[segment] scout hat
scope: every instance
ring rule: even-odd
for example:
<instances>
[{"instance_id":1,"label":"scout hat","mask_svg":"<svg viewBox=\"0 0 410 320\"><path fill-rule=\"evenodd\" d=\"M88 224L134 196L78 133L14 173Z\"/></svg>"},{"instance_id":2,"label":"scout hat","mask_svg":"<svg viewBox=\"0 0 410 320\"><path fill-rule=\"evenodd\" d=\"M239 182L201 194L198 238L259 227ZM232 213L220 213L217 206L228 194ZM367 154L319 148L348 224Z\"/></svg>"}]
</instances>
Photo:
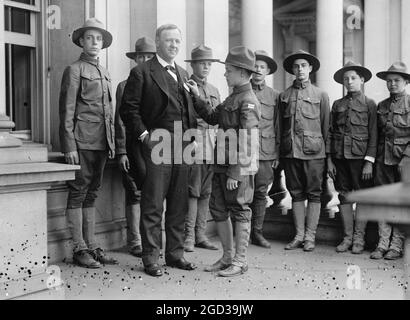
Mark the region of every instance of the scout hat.
<instances>
[{"instance_id":1,"label":"scout hat","mask_svg":"<svg viewBox=\"0 0 410 320\"><path fill-rule=\"evenodd\" d=\"M139 39L138 39L135 44L135 52L130 52L126 53L127 57L134 60L138 54L146 54L150 53L155 54L156 52L156 47L155 43L151 38L147 37L143 37Z\"/></svg>"},{"instance_id":2,"label":"scout hat","mask_svg":"<svg viewBox=\"0 0 410 320\"><path fill-rule=\"evenodd\" d=\"M278 67L276 62L270 57L269 56L267 52L263 50L258 50L255 52L256 60L261 60L267 63L268 66L270 70L269 76L270 75L274 73L275 73Z\"/></svg>"},{"instance_id":3,"label":"scout hat","mask_svg":"<svg viewBox=\"0 0 410 320\"><path fill-rule=\"evenodd\" d=\"M372 74L370 70L364 67L359 64L352 61L348 61L345 65L334 74L334 80L339 83L343 85L343 81L344 73L351 70L357 71L360 75L364 77L365 82L369 81L372 77Z\"/></svg>"},{"instance_id":4,"label":"scout hat","mask_svg":"<svg viewBox=\"0 0 410 320\"><path fill-rule=\"evenodd\" d=\"M310 73L314 73L318 71L320 67L320 62L317 57L309 53L302 50L299 50L286 58L283 63L283 66L286 71L291 74L294 74L292 68L293 70L293 64L295 60L300 59L304 59L308 61L312 66L312 72Z\"/></svg>"},{"instance_id":5,"label":"scout hat","mask_svg":"<svg viewBox=\"0 0 410 320\"><path fill-rule=\"evenodd\" d=\"M226 62L221 62L221 63L230 65L250 71L253 73L260 74L260 73L255 70L255 66L256 58L254 52L243 46L238 46L230 49L229 53L225 61Z\"/></svg>"},{"instance_id":6,"label":"scout hat","mask_svg":"<svg viewBox=\"0 0 410 320\"><path fill-rule=\"evenodd\" d=\"M74 31L72 35L72 40L77 46L81 47L80 41L79 41L82 36L83 36L84 32L88 30L93 29L97 30L101 32L103 37L103 49L109 47L112 43L112 34L107 31L106 31L102 22L95 18L90 18L92 19L87 20L84 25L80 28Z\"/></svg>"},{"instance_id":7,"label":"scout hat","mask_svg":"<svg viewBox=\"0 0 410 320\"><path fill-rule=\"evenodd\" d=\"M220 62L220 60L218 59L214 59L212 49L202 44L192 50L191 55L191 60L185 60L185 62L208 61L215 62Z\"/></svg>"},{"instance_id":8,"label":"scout hat","mask_svg":"<svg viewBox=\"0 0 410 320\"><path fill-rule=\"evenodd\" d=\"M381 72L377 73L377 77L383 80L386 80L386 76L389 74L396 74L400 75L407 80L410 81L410 74L408 73L406 64L402 62L398 61L399 62L396 62L386 71Z\"/></svg>"}]
</instances>

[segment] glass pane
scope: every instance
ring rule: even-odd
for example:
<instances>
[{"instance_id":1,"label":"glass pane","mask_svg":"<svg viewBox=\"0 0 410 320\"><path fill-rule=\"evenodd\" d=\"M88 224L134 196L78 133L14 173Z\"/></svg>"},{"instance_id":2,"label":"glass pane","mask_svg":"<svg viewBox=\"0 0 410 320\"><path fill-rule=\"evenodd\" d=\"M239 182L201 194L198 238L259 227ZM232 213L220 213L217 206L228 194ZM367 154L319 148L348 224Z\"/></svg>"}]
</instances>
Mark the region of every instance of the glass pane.
<instances>
[{"instance_id":1,"label":"glass pane","mask_svg":"<svg viewBox=\"0 0 410 320\"><path fill-rule=\"evenodd\" d=\"M35 0L11 0L9 1L21 3L29 5L35 5Z\"/></svg>"},{"instance_id":2,"label":"glass pane","mask_svg":"<svg viewBox=\"0 0 410 320\"><path fill-rule=\"evenodd\" d=\"M363 64L364 60L364 0L344 0L344 58L345 62L351 60L357 63Z\"/></svg>"},{"instance_id":3,"label":"glass pane","mask_svg":"<svg viewBox=\"0 0 410 320\"><path fill-rule=\"evenodd\" d=\"M22 9L9 7L5 7L5 30L8 31L27 34L31 34L30 21L30 12Z\"/></svg>"},{"instance_id":4,"label":"glass pane","mask_svg":"<svg viewBox=\"0 0 410 320\"><path fill-rule=\"evenodd\" d=\"M32 99L31 92L31 61L32 49L27 47L14 45L6 44L6 101L7 105L6 108L7 114L14 121L16 126L14 130L18 131L23 130L31 130L31 111L32 107L31 103Z\"/></svg>"}]
</instances>

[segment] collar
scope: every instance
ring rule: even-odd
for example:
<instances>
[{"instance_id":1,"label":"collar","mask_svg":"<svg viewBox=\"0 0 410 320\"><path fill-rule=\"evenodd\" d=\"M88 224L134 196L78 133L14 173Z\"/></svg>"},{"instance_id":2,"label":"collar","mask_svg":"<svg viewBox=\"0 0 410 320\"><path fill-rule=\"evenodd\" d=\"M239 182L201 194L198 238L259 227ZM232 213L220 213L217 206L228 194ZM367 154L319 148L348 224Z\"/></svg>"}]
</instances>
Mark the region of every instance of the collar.
<instances>
[{"instance_id":1,"label":"collar","mask_svg":"<svg viewBox=\"0 0 410 320\"><path fill-rule=\"evenodd\" d=\"M403 91L403 92L396 94L392 94L390 95L390 99L394 102L396 102L406 95L406 91Z\"/></svg>"},{"instance_id":2,"label":"collar","mask_svg":"<svg viewBox=\"0 0 410 320\"><path fill-rule=\"evenodd\" d=\"M163 59L157 54L156 55L157 59L160 64L165 68L169 65L170 65L175 68L176 68L176 66L174 60L171 64L167 62Z\"/></svg>"},{"instance_id":3,"label":"collar","mask_svg":"<svg viewBox=\"0 0 410 320\"><path fill-rule=\"evenodd\" d=\"M80 60L87 62L96 66L100 65L99 64L99 58L96 58L96 59L89 56L83 52L82 54L81 52Z\"/></svg>"},{"instance_id":4,"label":"collar","mask_svg":"<svg viewBox=\"0 0 410 320\"><path fill-rule=\"evenodd\" d=\"M301 82L297 80L294 81L293 86L294 88L299 89L304 89L310 86L311 84L310 78L308 81L302 82Z\"/></svg>"},{"instance_id":5,"label":"collar","mask_svg":"<svg viewBox=\"0 0 410 320\"><path fill-rule=\"evenodd\" d=\"M237 94L247 91L251 91L252 89L251 83L249 82L245 84L240 86L236 87L233 88L233 94Z\"/></svg>"},{"instance_id":6,"label":"collar","mask_svg":"<svg viewBox=\"0 0 410 320\"><path fill-rule=\"evenodd\" d=\"M256 84L252 81L254 80L251 80L252 88L253 90L257 91L261 91L266 87L266 83L265 79L262 83L258 84Z\"/></svg>"},{"instance_id":7,"label":"collar","mask_svg":"<svg viewBox=\"0 0 410 320\"><path fill-rule=\"evenodd\" d=\"M194 74L192 74L191 77L191 79L195 81L198 85L203 86L205 86L207 84L207 80L206 78L202 79L201 79Z\"/></svg>"},{"instance_id":8,"label":"collar","mask_svg":"<svg viewBox=\"0 0 410 320\"><path fill-rule=\"evenodd\" d=\"M362 91L357 91L359 92L348 92L346 96L347 99L356 100L358 100L360 103L365 104L365 97Z\"/></svg>"}]
</instances>

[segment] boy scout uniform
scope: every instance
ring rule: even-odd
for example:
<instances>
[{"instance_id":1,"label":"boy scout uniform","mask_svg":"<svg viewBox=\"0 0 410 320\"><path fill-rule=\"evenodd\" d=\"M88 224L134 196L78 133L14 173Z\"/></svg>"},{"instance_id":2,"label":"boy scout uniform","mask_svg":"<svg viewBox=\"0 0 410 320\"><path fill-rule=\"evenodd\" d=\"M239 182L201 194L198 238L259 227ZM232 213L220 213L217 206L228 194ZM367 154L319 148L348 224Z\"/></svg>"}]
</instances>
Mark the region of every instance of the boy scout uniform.
<instances>
[{"instance_id":1,"label":"boy scout uniform","mask_svg":"<svg viewBox=\"0 0 410 320\"><path fill-rule=\"evenodd\" d=\"M279 146L280 142L279 125L279 116L278 107L279 93L266 85L265 81L260 84L256 84L251 80L253 90L261 106L261 119L259 125L260 137L259 169L255 177L255 186L254 199L251 206L252 212L252 226L251 239L252 243L266 248L270 248L270 244L263 236L263 226L266 210L268 187L273 181L274 174L272 166L274 160L279 159ZM266 62L270 70L269 76L277 71L277 63L264 51L255 51L256 60L261 60Z\"/></svg>"},{"instance_id":2,"label":"boy scout uniform","mask_svg":"<svg viewBox=\"0 0 410 320\"><path fill-rule=\"evenodd\" d=\"M301 246L304 240L304 251L312 251L315 246L315 236L320 214L322 185L326 158L325 142L328 134L330 108L328 95L322 90L311 84L310 80L302 83L296 80L293 85L280 95L280 114L281 136L280 152L284 165L287 188L291 195L293 202L292 206L297 234L294 239L285 249L291 250ZM295 59L305 59L313 66L312 73L317 71L320 67L320 62L315 56L303 51L299 51L285 59L284 68L287 72L293 74L292 67ZM305 214L305 200L309 201L306 215ZM305 229L305 216L306 216L306 232Z\"/></svg>"},{"instance_id":3,"label":"boy scout uniform","mask_svg":"<svg viewBox=\"0 0 410 320\"><path fill-rule=\"evenodd\" d=\"M410 157L410 96L404 91L398 94L393 94L387 99L379 103L377 111L378 131L379 135L377 153L375 173L375 185L379 186L382 185L396 183L400 181L401 177L398 166L404 157ZM381 222L379 225L379 242L376 250L372 253L371 258L378 259L384 257L386 259L396 259L402 256L404 239L404 234L399 226ZM406 65L401 62L396 62L390 67L388 71L378 73L377 76L385 81L388 74L398 74L410 82L410 74L408 74ZM390 236L392 237L389 245Z\"/></svg>"},{"instance_id":4,"label":"boy scout uniform","mask_svg":"<svg viewBox=\"0 0 410 320\"><path fill-rule=\"evenodd\" d=\"M67 183L69 190L66 213L73 238L74 254L74 260L77 264L92 268L100 268L99 262L106 263L115 263L115 260L106 259L95 240L95 202L98 190L102 182L103 173L109 151L115 153L114 136L114 125L112 109L111 78L107 70L100 65L98 59L94 59L82 52L78 61L67 67L64 72L62 80L59 104L60 116L60 139L62 152L65 153L77 151L79 156L80 170L76 172L76 179ZM103 48L110 46L112 39L111 34L104 30L102 23L95 19L90 19L80 28L73 32L72 40L76 45L80 46L79 40L87 29L96 29L103 34L104 42ZM95 260L90 259L89 252Z\"/></svg>"},{"instance_id":5,"label":"boy scout uniform","mask_svg":"<svg viewBox=\"0 0 410 320\"><path fill-rule=\"evenodd\" d=\"M124 124L120 116L120 110L123 94L127 81L125 80L118 85L116 93L116 103L117 103L115 115L115 134L116 154L118 158L124 155L128 157L130 167L128 172L122 172L124 186L126 194L126 209L127 231L127 241L130 249L130 253L135 256L140 257L142 253L140 229L140 209L139 205L141 197L140 191L146 174L145 161L142 154L142 145L140 141L134 139L126 129ZM135 44L135 51L126 53L127 57L135 61L136 55L149 53L156 54L155 42L150 38L144 37L137 40Z\"/></svg>"},{"instance_id":6,"label":"boy scout uniform","mask_svg":"<svg viewBox=\"0 0 410 320\"><path fill-rule=\"evenodd\" d=\"M198 116L197 121L197 127L202 135L202 144L197 148L200 148L203 156L203 162L194 164L190 166L189 181L189 192L190 202L188 211L185 222L185 251L192 252L194 245L201 248L213 250L219 249L209 241L205 234L209 209L209 203L212 187L212 179L213 175L212 164L214 153L217 126L210 125ZM191 77L197 84L201 99L205 101L214 109L221 103L218 89L204 79L199 79L194 73ZM219 62L219 60L213 58L212 49L202 45L192 49L191 60L184 60L187 62L197 62L202 61Z\"/></svg>"},{"instance_id":7,"label":"boy scout uniform","mask_svg":"<svg viewBox=\"0 0 410 320\"><path fill-rule=\"evenodd\" d=\"M250 232L250 224L252 213L250 206L253 200L254 186L254 175L257 170L257 161L258 153L252 153L249 164L241 162L240 155L236 156L235 163L230 162L232 153L242 149L239 137L240 130L246 130L248 134L246 140L247 153L253 147L259 150L258 135L253 140L250 131L257 129L260 118L260 105L252 89L251 84L248 83L238 87L234 87L231 95L221 104L214 109L209 106L206 102L196 98L193 102L198 113L208 124L219 125L219 129L217 144L217 151L215 155L217 163L214 167L214 173L210 206L211 214L216 223L218 234L221 240L224 252L223 256L218 262L206 269L206 271L219 271L218 276L235 276L246 272L248 268L246 258L246 254ZM230 50L225 63L254 72L255 56L253 52L244 47L235 47ZM238 141L234 151L229 149L229 141L225 140L224 150L219 150L220 134L229 130L235 130ZM238 189L231 191L227 189L227 181L229 177L239 182ZM232 260L233 242L233 235L230 217L235 221L235 255ZM220 164L220 154L224 154L223 164Z\"/></svg>"},{"instance_id":8,"label":"boy scout uniform","mask_svg":"<svg viewBox=\"0 0 410 320\"><path fill-rule=\"evenodd\" d=\"M377 112L376 103L360 92L350 92L344 97L334 102L330 117L330 124L329 133L326 145L327 153L331 155L331 159L336 168L335 188L339 195L340 204L339 209L343 223L344 229L344 238L341 244L337 247L336 251L341 252L345 252L353 245L352 253L362 253L364 248L364 234L366 225L366 221L354 221L353 208L351 203L347 202L346 197L349 192L372 186L372 181L365 181L361 179L363 167L366 160L375 163L377 144ZM355 70L359 75L364 77L365 82L369 81L373 74L367 69L358 64L348 61L345 66L336 72L334 76L335 81L343 85L343 78L346 71Z\"/></svg>"}]
</instances>

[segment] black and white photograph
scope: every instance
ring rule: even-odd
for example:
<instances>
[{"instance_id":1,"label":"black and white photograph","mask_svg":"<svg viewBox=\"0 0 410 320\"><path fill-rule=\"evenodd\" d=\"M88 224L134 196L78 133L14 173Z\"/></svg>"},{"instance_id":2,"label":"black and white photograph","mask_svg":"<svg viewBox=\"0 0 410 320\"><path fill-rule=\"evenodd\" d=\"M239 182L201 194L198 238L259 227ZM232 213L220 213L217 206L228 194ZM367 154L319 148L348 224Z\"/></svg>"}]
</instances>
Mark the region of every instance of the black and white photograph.
<instances>
[{"instance_id":1,"label":"black and white photograph","mask_svg":"<svg viewBox=\"0 0 410 320\"><path fill-rule=\"evenodd\" d=\"M267 301L293 301L410 300L410 93L410 0L0 0L0 300L51 300L55 301L136 300L152 319L190 319L206 317L258 319L270 309Z\"/></svg>"}]
</instances>

